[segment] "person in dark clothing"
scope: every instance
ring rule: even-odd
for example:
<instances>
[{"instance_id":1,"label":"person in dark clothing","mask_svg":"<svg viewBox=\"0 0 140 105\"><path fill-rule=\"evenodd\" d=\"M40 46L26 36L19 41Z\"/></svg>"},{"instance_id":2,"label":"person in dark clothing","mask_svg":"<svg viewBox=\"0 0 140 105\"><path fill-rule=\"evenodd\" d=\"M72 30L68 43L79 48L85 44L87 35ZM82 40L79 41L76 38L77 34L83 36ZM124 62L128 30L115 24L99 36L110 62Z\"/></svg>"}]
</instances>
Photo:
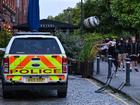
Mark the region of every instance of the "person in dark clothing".
<instances>
[{"instance_id":1,"label":"person in dark clothing","mask_svg":"<svg viewBox=\"0 0 140 105\"><path fill-rule=\"evenodd\" d=\"M107 43L109 47L108 50L108 54L111 55L114 60L113 59L113 63L115 66L115 71L117 72L119 64L118 63L118 53L116 49L116 41L114 40L115 41L111 41Z\"/></svg>"},{"instance_id":2,"label":"person in dark clothing","mask_svg":"<svg viewBox=\"0 0 140 105\"><path fill-rule=\"evenodd\" d=\"M109 56L110 54L113 59L113 63L115 67L115 72L117 72L118 68L118 51L116 49L116 40L115 39L113 40L107 41L107 42L100 45L101 46L106 46L108 47L103 47L103 49L107 49L108 53ZM102 48L101 47L101 49L102 49Z\"/></svg>"},{"instance_id":3,"label":"person in dark clothing","mask_svg":"<svg viewBox=\"0 0 140 105\"><path fill-rule=\"evenodd\" d=\"M129 39L126 39L125 42L124 46L125 50L126 57L127 56L131 54L131 44Z\"/></svg>"},{"instance_id":4,"label":"person in dark clothing","mask_svg":"<svg viewBox=\"0 0 140 105\"><path fill-rule=\"evenodd\" d=\"M108 50L108 46L104 43L108 43L109 41L109 39L107 37L103 42L104 44L100 46L101 53L102 57L101 55L102 61L105 61L105 57L106 58L108 54L107 55Z\"/></svg>"},{"instance_id":5,"label":"person in dark clothing","mask_svg":"<svg viewBox=\"0 0 140 105\"><path fill-rule=\"evenodd\" d=\"M130 45L131 49L130 52L131 50L130 54L131 62L132 62L131 66L131 70L133 66L134 68L134 69L137 73L138 71L137 65L138 55L138 49L139 47L137 42L136 41L135 37L132 37L132 41Z\"/></svg>"},{"instance_id":6,"label":"person in dark clothing","mask_svg":"<svg viewBox=\"0 0 140 105\"><path fill-rule=\"evenodd\" d=\"M123 70L124 72L125 68L125 65L124 67L125 63L124 64L125 60L125 42L123 38L121 38L118 42L116 46L117 48L119 53L118 56L119 68L120 66L119 70Z\"/></svg>"},{"instance_id":7,"label":"person in dark clothing","mask_svg":"<svg viewBox=\"0 0 140 105\"><path fill-rule=\"evenodd\" d=\"M140 63L140 40L138 40L137 44L138 42L138 63Z\"/></svg>"}]
</instances>

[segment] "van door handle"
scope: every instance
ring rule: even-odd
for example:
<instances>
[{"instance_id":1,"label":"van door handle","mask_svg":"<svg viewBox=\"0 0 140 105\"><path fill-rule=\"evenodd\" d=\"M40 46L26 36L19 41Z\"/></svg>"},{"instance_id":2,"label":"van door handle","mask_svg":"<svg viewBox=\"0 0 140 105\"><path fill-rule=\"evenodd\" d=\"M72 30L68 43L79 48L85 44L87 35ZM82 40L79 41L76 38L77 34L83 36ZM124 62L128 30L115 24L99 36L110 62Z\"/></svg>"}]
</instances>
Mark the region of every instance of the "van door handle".
<instances>
[{"instance_id":1,"label":"van door handle","mask_svg":"<svg viewBox=\"0 0 140 105\"><path fill-rule=\"evenodd\" d=\"M32 64L32 67L39 67L41 65L39 64Z\"/></svg>"}]
</instances>

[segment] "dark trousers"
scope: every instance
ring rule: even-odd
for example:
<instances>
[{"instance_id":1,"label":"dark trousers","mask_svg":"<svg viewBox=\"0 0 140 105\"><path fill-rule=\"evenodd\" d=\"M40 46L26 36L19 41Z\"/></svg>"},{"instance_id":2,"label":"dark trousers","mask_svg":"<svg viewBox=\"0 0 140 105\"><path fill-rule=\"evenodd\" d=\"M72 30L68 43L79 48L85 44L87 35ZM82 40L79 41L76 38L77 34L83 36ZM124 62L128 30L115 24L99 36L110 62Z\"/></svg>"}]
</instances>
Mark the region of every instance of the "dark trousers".
<instances>
[{"instance_id":1,"label":"dark trousers","mask_svg":"<svg viewBox=\"0 0 140 105\"><path fill-rule=\"evenodd\" d=\"M113 59L112 63L113 63L115 67L115 71L117 72L119 65L118 58L118 54L114 54L116 55L111 55Z\"/></svg>"}]
</instances>

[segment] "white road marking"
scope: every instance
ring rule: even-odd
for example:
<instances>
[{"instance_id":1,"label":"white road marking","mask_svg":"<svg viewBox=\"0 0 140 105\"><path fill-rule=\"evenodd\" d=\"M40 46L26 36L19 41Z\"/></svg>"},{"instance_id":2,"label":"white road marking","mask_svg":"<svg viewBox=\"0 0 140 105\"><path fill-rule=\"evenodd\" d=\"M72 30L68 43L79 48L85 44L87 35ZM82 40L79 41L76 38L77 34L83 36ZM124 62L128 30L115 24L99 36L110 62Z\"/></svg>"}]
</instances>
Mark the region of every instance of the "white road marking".
<instances>
[{"instance_id":1,"label":"white road marking","mask_svg":"<svg viewBox=\"0 0 140 105\"><path fill-rule=\"evenodd\" d=\"M125 105L130 105L122 99L118 97L111 93L107 92L108 94L115 98L119 101L123 102ZM89 79L84 79L86 80L98 88L101 88L99 86Z\"/></svg>"}]
</instances>

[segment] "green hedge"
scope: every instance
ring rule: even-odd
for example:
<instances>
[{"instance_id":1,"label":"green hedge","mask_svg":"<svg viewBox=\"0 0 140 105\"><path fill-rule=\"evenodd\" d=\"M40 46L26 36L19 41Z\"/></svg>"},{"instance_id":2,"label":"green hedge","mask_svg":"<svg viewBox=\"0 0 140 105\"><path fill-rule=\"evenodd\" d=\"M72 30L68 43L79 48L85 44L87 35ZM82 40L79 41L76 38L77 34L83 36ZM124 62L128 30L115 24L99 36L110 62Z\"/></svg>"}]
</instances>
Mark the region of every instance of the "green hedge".
<instances>
[{"instance_id":1,"label":"green hedge","mask_svg":"<svg viewBox=\"0 0 140 105\"><path fill-rule=\"evenodd\" d=\"M117 37L117 35L112 34L108 34L104 35L99 33L87 33L89 34L85 34L84 39L84 46L80 53L79 60L82 61L86 61L91 60L95 58L98 52L98 48L97 45L102 42L103 39L109 38L116 39Z\"/></svg>"}]
</instances>

